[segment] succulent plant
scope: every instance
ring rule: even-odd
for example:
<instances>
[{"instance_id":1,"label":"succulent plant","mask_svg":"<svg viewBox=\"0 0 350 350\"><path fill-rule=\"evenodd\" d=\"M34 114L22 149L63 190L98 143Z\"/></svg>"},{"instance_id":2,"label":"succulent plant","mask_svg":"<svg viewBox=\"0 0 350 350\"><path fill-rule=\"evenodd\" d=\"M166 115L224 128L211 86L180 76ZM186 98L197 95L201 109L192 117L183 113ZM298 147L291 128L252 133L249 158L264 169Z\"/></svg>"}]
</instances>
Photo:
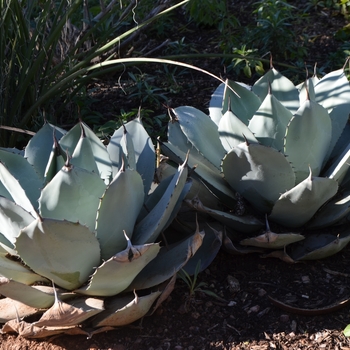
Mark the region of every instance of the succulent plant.
<instances>
[{"instance_id":1,"label":"succulent plant","mask_svg":"<svg viewBox=\"0 0 350 350\"><path fill-rule=\"evenodd\" d=\"M2 332L16 332L26 337L37 338L59 333L92 335L99 332L130 323L155 310L172 290L176 274L189 260L201 246L205 234L197 229L186 236L178 236L165 246L163 232L173 219L190 187L186 161L170 176L159 185L153 182L155 167L155 149L139 118L116 130L106 147L87 125L81 122L67 132L47 123L33 137L23 151L12 149L0 149L0 292L0 322L4 324Z\"/></svg>"},{"instance_id":2,"label":"succulent plant","mask_svg":"<svg viewBox=\"0 0 350 350\"><path fill-rule=\"evenodd\" d=\"M232 81L220 85L213 94L210 102L209 115L193 107L183 106L171 110L168 128L168 142L163 143L162 152L174 161L183 161L189 150L188 164L195 176L194 180L202 184L202 189L196 197L187 199L188 204L200 212L223 223L227 229L226 246L231 251L242 251L242 245L283 250L272 254L289 261L322 258L338 252L350 241L350 231L346 223L350 210L349 180L350 148L350 128L348 121L350 110L350 86L343 69L336 70L319 79L315 76L296 86L271 65L271 69L251 87ZM215 196L203 203L202 198L207 198L208 192ZM281 234L270 232L269 223ZM265 233L258 233L264 227L265 215L267 221ZM241 245L232 245L233 239L239 240ZM218 209L217 198L224 208ZM325 232L332 225L332 231ZM294 234L290 229L300 231ZM240 207L248 213L244 215Z\"/></svg>"}]
</instances>

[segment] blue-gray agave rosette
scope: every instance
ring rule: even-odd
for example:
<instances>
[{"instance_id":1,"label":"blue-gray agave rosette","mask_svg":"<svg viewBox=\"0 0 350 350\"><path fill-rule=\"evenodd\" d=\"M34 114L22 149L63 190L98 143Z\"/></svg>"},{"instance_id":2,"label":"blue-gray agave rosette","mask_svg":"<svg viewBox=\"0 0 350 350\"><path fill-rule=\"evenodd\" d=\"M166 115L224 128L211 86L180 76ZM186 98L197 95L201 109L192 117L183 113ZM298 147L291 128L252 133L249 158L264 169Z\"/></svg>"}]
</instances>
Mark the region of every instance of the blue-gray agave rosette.
<instances>
[{"instance_id":1,"label":"blue-gray agave rosette","mask_svg":"<svg viewBox=\"0 0 350 350\"><path fill-rule=\"evenodd\" d=\"M188 171L186 161L178 167L174 174L158 186L153 183L156 159L154 147L140 120L135 119L116 131L106 147L87 125L81 122L67 132L48 123L43 126L30 141L23 152L15 149L0 149L0 296L0 322L4 324L2 332L17 332L23 336L37 338L60 333L89 335L133 322L156 308L171 291L177 273L195 253L202 243L204 233L197 230L165 247L161 242L160 235L173 219L191 185L187 175ZM23 317L34 315L34 321L28 323Z\"/></svg>"},{"instance_id":2,"label":"blue-gray agave rosette","mask_svg":"<svg viewBox=\"0 0 350 350\"><path fill-rule=\"evenodd\" d=\"M290 261L321 258L335 253L342 249L350 240L348 225L343 225L350 211L350 128L348 122L350 110L350 86L343 69L334 71L319 79L315 76L296 86L273 67L251 87L232 81L220 85L212 96L208 115L193 107L185 106L173 109L168 127L168 142L163 144L163 153L175 160L183 160L189 150L188 166L194 170L195 178L228 209L219 211L214 198L202 200L201 194L187 201L189 205L220 221L231 230L231 237L243 233L256 236L239 240L242 245L266 248L281 249L290 244L288 251L292 258L287 256L285 250L273 254ZM271 231L267 221L267 231L256 237L257 231L263 227L264 215L270 223L275 223L284 228L303 230L307 236L296 233L277 234ZM258 215L235 215L235 209L240 202L240 197L244 198ZM336 234L323 233L322 235L308 232L309 230L325 228L332 225L339 225Z\"/></svg>"}]
</instances>

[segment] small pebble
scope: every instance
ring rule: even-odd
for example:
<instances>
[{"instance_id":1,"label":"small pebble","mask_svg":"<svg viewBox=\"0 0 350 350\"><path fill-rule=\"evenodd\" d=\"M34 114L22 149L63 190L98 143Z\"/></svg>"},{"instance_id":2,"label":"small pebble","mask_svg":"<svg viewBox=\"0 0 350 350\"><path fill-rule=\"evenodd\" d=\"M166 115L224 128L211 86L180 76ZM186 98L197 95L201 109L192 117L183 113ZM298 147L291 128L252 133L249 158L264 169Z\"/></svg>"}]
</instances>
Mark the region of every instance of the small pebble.
<instances>
[{"instance_id":1,"label":"small pebble","mask_svg":"<svg viewBox=\"0 0 350 350\"><path fill-rule=\"evenodd\" d=\"M280 316L280 322L281 322L285 323L289 321L289 315L283 314Z\"/></svg>"},{"instance_id":2,"label":"small pebble","mask_svg":"<svg viewBox=\"0 0 350 350\"><path fill-rule=\"evenodd\" d=\"M261 297L265 295L266 295L267 292L263 289L261 287L258 291L258 295Z\"/></svg>"},{"instance_id":3,"label":"small pebble","mask_svg":"<svg viewBox=\"0 0 350 350\"><path fill-rule=\"evenodd\" d=\"M252 307L248 310L247 314L248 312L248 314L252 313L256 313L260 310L260 306L258 305L256 305Z\"/></svg>"},{"instance_id":4,"label":"small pebble","mask_svg":"<svg viewBox=\"0 0 350 350\"><path fill-rule=\"evenodd\" d=\"M234 277L230 275L228 275L227 278L228 286L230 293L235 294L240 291L240 284L238 280Z\"/></svg>"}]
</instances>

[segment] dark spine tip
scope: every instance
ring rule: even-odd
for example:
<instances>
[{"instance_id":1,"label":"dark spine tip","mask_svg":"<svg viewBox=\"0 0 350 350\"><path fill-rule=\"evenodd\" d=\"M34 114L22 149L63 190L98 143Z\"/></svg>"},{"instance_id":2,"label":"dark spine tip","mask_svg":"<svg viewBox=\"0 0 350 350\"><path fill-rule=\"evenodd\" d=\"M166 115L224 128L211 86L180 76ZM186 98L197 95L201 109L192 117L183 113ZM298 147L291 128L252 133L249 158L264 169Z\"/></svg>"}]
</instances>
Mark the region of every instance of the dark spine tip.
<instances>
[{"instance_id":1,"label":"dark spine tip","mask_svg":"<svg viewBox=\"0 0 350 350\"><path fill-rule=\"evenodd\" d=\"M273 66L273 57L271 52L270 55L270 69L271 69L275 68Z\"/></svg>"},{"instance_id":2,"label":"dark spine tip","mask_svg":"<svg viewBox=\"0 0 350 350\"><path fill-rule=\"evenodd\" d=\"M251 145L250 144L244 134L242 134L243 137L247 146Z\"/></svg>"},{"instance_id":3,"label":"dark spine tip","mask_svg":"<svg viewBox=\"0 0 350 350\"><path fill-rule=\"evenodd\" d=\"M81 138L85 138L86 136L86 134L82 121L80 121L81 134Z\"/></svg>"},{"instance_id":4,"label":"dark spine tip","mask_svg":"<svg viewBox=\"0 0 350 350\"><path fill-rule=\"evenodd\" d=\"M123 172L125 172L125 163L123 155L121 158L121 162L122 162L120 171Z\"/></svg>"},{"instance_id":5,"label":"dark spine tip","mask_svg":"<svg viewBox=\"0 0 350 350\"><path fill-rule=\"evenodd\" d=\"M176 113L174 109L173 108L169 108L168 110L168 114L170 119L170 122L173 123L178 121L178 116L177 118Z\"/></svg>"},{"instance_id":6,"label":"dark spine tip","mask_svg":"<svg viewBox=\"0 0 350 350\"><path fill-rule=\"evenodd\" d=\"M66 160L64 166L68 172L71 169L72 165L70 162L71 158L71 156L69 155L68 148L66 151Z\"/></svg>"},{"instance_id":7,"label":"dark spine tip","mask_svg":"<svg viewBox=\"0 0 350 350\"><path fill-rule=\"evenodd\" d=\"M310 96L308 86L308 80L305 81L306 96L307 100L310 101Z\"/></svg>"}]
</instances>

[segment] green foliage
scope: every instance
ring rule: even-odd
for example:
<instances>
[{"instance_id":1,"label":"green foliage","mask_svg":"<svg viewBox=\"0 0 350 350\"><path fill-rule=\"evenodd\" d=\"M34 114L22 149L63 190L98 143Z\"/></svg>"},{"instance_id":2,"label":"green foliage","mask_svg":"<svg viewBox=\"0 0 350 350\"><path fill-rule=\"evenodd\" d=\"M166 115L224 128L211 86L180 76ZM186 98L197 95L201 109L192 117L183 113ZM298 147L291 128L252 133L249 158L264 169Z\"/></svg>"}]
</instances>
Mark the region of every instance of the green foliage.
<instances>
[{"instance_id":1,"label":"green foliage","mask_svg":"<svg viewBox=\"0 0 350 350\"><path fill-rule=\"evenodd\" d=\"M140 109L133 109L128 112L122 109L119 116L116 116L115 119L111 119L96 128L95 132L98 137L105 140L109 138L115 130L121 127L123 123L125 123L137 117L140 117L143 123L144 127L148 134L152 136L156 135L163 139L166 135L166 120L167 116L165 114L159 115L155 115L153 110L138 108Z\"/></svg>"},{"instance_id":2,"label":"green foliage","mask_svg":"<svg viewBox=\"0 0 350 350\"><path fill-rule=\"evenodd\" d=\"M242 70L244 74L247 78L252 78L252 68L259 75L263 75L264 71L263 63L259 60L255 58L257 55L257 49L247 49L245 44L239 49L237 48L233 50L234 54L242 56L243 57L236 57L232 59L232 64L228 66L228 70L233 69L237 74Z\"/></svg>"},{"instance_id":3,"label":"green foliage","mask_svg":"<svg viewBox=\"0 0 350 350\"><path fill-rule=\"evenodd\" d=\"M271 51L274 56L286 58L290 56L293 58L298 58L302 57L306 54L305 49L298 44L296 35L294 30L293 30L291 22L296 20L297 16L295 14L296 8L284 1L276 0L271 0L267 1L259 1L255 3L256 7L254 11L257 17L256 21L257 25L255 29L253 29L249 36L250 42L258 46L262 52Z\"/></svg>"},{"instance_id":4,"label":"green foliage","mask_svg":"<svg viewBox=\"0 0 350 350\"><path fill-rule=\"evenodd\" d=\"M312 9L313 9L317 11L327 8L326 9L334 10L338 12L346 17L348 17L348 13L350 6L350 2L347 0L327 0L323 1L315 0L310 0L306 2L305 7L305 11Z\"/></svg>"},{"instance_id":5,"label":"green foliage","mask_svg":"<svg viewBox=\"0 0 350 350\"><path fill-rule=\"evenodd\" d=\"M228 0L221 0L217 1L207 0L203 1L199 0L191 0L186 8L186 9L190 16L198 26L204 26L215 27L220 32L220 36L218 45L222 48L224 53L229 53L239 40L237 40L237 32L240 31L240 22L230 9Z\"/></svg>"},{"instance_id":6,"label":"green foliage","mask_svg":"<svg viewBox=\"0 0 350 350\"><path fill-rule=\"evenodd\" d=\"M226 15L227 7L226 0L221 0L217 1L211 0L191 0L186 9L186 10L194 21L199 24L210 26L218 26L223 17Z\"/></svg>"},{"instance_id":7,"label":"green foliage","mask_svg":"<svg viewBox=\"0 0 350 350\"><path fill-rule=\"evenodd\" d=\"M100 65L93 66L93 62L111 61L115 52L121 53L127 43L124 39L146 26L163 14L169 13L172 8L159 12L162 7L157 7L150 16L144 12L140 12L145 18L136 18L135 11L138 2L125 3L121 2L121 6L112 6L110 2L98 11L96 2L88 5L80 0L71 1L62 0L58 2L42 2L38 0L25 2L2 0L1 4L0 23L1 36L0 43L1 74L0 87L1 94L0 105L1 125L14 126L24 129L30 129L45 119L58 121L66 111L65 106L69 106L68 116L79 108L79 98L83 96L86 83L105 73ZM2 130L0 140L1 145L15 145L17 134L13 133L9 138L8 133ZM108 67L108 72L124 69L115 62L113 67ZM155 91L146 87L149 97ZM187 2L185 1L174 6L174 8ZM148 2L148 6L152 6L152 2Z\"/></svg>"},{"instance_id":8,"label":"green foliage","mask_svg":"<svg viewBox=\"0 0 350 350\"><path fill-rule=\"evenodd\" d=\"M201 267L201 260L198 260L194 273L192 277L183 269L180 270L177 274L178 278L180 278L187 286L189 290L189 294L185 304L185 310L187 311L189 306L197 293L202 293L220 300L220 301L224 301L223 299L219 297L216 293L208 289L207 290L208 286L207 283L203 282L198 282L198 277Z\"/></svg>"},{"instance_id":9,"label":"green foliage","mask_svg":"<svg viewBox=\"0 0 350 350\"><path fill-rule=\"evenodd\" d=\"M130 97L138 98L140 105L147 102L151 104L154 104L159 107L161 104L167 100L167 98L164 94L160 93L163 89L152 85L155 79L156 78L140 71L137 73L127 72L132 81L132 85L130 89L129 87Z\"/></svg>"},{"instance_id":10,"label":"green foliage","mask_svg":"<svg viewBox=\"0 0 350 350\"><path fill-rule=\"evenodd\" d=\"M344 330L344 334L346 337L350 337L350 325L348 325Z\"/></svg>"}]
</instances>

